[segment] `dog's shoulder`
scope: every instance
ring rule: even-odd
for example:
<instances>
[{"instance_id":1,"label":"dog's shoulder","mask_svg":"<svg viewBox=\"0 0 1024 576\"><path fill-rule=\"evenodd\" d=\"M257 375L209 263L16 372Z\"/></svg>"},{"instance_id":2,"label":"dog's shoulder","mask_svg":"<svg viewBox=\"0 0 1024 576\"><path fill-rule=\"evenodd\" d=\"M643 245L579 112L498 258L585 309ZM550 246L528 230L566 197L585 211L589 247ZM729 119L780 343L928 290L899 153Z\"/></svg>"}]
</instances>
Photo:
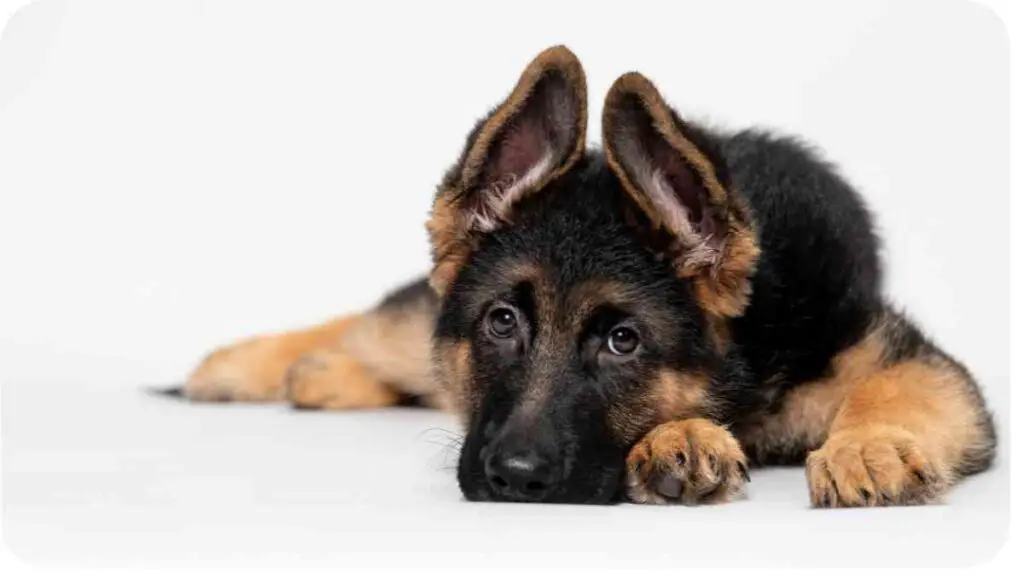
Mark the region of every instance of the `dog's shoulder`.
<instances>
[{"instance_id":1,"label":"dog's shoulder","mask_svg":"<svg viewBox=\"0 0 1024 576\"><path fill-rule=\"evenodd\" d=\"M799 138L763 129L750 129L720 138L720 149L727 166L731 188L749 204L761 252L753 278L750 304L743 315L733 322L733 335L757 382L780 382L783 387L818 378L825 374L834 356L861 339L882 309L880 247L872 213L863 197L820 151Z\"/></svg>"}]
</instances>

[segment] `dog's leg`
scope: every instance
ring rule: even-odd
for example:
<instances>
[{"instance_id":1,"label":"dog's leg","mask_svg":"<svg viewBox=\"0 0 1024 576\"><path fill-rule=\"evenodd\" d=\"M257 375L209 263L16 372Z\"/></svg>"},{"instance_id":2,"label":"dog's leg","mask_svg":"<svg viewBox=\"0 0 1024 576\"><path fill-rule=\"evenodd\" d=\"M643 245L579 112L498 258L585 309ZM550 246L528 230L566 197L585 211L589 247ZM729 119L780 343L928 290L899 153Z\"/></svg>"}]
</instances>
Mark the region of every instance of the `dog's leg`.
<instances>
[{"instance_id":1,"label":"dog's leg","mask_svg":"<svg viewBox=\"0 0 1024 576\"><path fill-rule=\"evenodd\" d=\"M333 347L315 351L300 358L289 368L285 378L286 396L296 407L334 409L366 408L393 405L399 401L401 394L415 396L428 406L445 409L450 405L435 383L431 373L431 353L430 342L434 320L433 312L427 306L405 303L399 306L386 305L351 320Z\"/></svg>"},{"instance_id":2,"label":"dog's leg","mask_svg":"<svg viewBox=\"0 0 1024 576\"><path fill-rule=\"evenodd\" d=\"M422 280L392 294L369 312L332 321L310 329L254 338L214 352L206 358L188 379L184 394L191 399L201 401L246 401L255 402L288 401L300 408L346 409L380 407L396 404L405 395L412 395L431 407L448 408L451 404L435 383L431 367L431 338L436 316L436 299Z\"/></svg>"},{"instance_id":3,"label":"dog's leg","mask_svg":"<svg viewBox=\"0 0 1024 576\"><path fill-rule=\"evenodd\" d=\"M344 404L349 407L360 403L377 406L397 402L397 395L381 383L368 376L358 362L337 350L344 335L362 316L354 316L334 320L310 329L257 337L217 350L207 356L189 377L185 387L185 395L192 400L203 401L273 402L288 400L290 391L298 393L299 403L309 406L324 403L336 404L341 402L325 390L325 382L336 382L351 397Z\"/></svg>"},{"instance_id":4,"label":"dog's leg","mask_svg":"<svg viewBox=\"0 0 1024 576\"><path fill-rule=\"evenodd\" d=\"M338 410L383 407L398 404L400 397L395 390L373 374L353 356L335 347L318 350L303 356L289 367L284 377L285 394L288 401L297 408Z\"/></svg>"},{"instance_id":5,"label":"dog's leg","mask_svg":"<svg viewBox=\"0 0 1024 576\"><path fill-rule=\"evenodd\" d=\"M842 403L823 446L807 455L806 470L813 505L823 507L929 503L938 499L959 476L968 472L990 457L993 440L980 407L971 391L968 377L955 367L939 359L918 359L899 363L879 371L852 386Z\"/></svg>"},{"instance_id":6,"label":"dog's leg","mask_svg":"<svg viewBox=\"0 0 1024 576\"><path fill-rule=\"evenodd\" d=\"M936 501L959 477L986 469L994 456L995 437L991 418L969 373L922 338L915 328L898 317L890 316L873 337L881 340L881 358L858 378L847 382L824 444L807 456L806 470L812 504L819 507L831 507L921 504Z\"/></svg>"}]
</instances>

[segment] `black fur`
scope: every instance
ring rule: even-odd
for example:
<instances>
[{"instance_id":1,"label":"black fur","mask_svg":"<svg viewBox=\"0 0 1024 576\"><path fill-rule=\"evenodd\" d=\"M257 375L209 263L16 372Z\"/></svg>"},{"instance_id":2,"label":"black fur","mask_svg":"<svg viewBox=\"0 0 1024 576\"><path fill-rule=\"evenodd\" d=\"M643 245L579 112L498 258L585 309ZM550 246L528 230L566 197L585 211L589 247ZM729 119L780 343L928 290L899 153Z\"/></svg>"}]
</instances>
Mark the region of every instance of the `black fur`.
<instances>
[{"instance_id":1,"label":"black fur","mask_svg":"<svg viewBox=\"0 0 1024 576\"><path fill-rule=\"evenodd\" d=\"M753 280L751 302L743 316L733 322L733 336L755 382L774 381L781 390L769 391L775 393L802 382L823 376L834 354L860 339L881 307L878 244L869 214L853 189L806 147L793 140L762 132L744 131L724 141L722 148L734 190L748 200L757 226L761 254Z\"/></svg>"},{"instance_id":2,"label":"black fur","mask_svg":"<svg viewBox=\"0 0 1024 576\"><path fill-rule=\"evenodd\" d=\"M438 339L472 341L474 379L484 387L482 406L471 417L459 467L459 484L469 499L503 499L489 487L482 462L495 435L505 427L532 371L543 369L559 376L541 417L514 433L530 435L532 442L550 447L552 457L566 462L558 489L544 496L545 501L608 502L620 488L625 455L635 438L616 437L605 418L610 403L644 395L644 378L659 367L710 373L712 394L720 408L715 415L720 422L735 423L770 411L791 388L828 375L833 356L862 339L872 324L884 316L895 318L888 329L891 361L937 352L916 328L890 310L882 299L878 242L869 212L856 192L817 154L796 140L762 131L720 133L687 124L687 134L715 163L721 179L749 205L761 252L752 282L753 290L746 313L730 322L731 341L722 355L710 343L708 322L695 301L692 281L679 278L670 264L660 258L626 215L635 213L622 186L599 153L592 152L540 192L521 201L512 224L484 236L442 301L435 334ZM559 297L589 279L617 279L636 290L636 310L612 311L620 315L662 313L674 318L674 328L665 334L645 335L645 354L632 369L591 370L588 353L594 334L582 334L573 342L535 342L532 294L519 287L501 296L524 312L523 352L514 354L498 351L482 334L487 309L473 306L479 292L492 289L507 264L526 261L542 268L554 282L553 292ZM766 456L767 461L796 461L804 456L807 448L794 446ZM970 461L968 472L986 468L991 454ZM559 356L558 367L540 366L539 357ZM562 350L543 355L541 346L563 345ZM391 299L403 300L404 291Z\"/></svg>"},{"instance_id":3,"label":"black fur","mask_svg":"<svg viewBox=\"0 0 1024 576\"><path fill-rule=\"evenodd\" d=\"M745 314L732 322L733 344L722 358L715 353L707 339L705 320L693 298L691 283L677 277L670 264L660 262L625 219L625 193L600 154L591 154L574 169L519 206L515 223L488 236L460 273L442 307L437 327L438 338L478 340L480 315L466 309L467 296L491 281L488 274L510 261L529 261L557 274L555 292L561 294L589 279L615 278L635 286L649 306L660 306L678 320L678 336L650 357L651 364L685 370L704 369L714 374L712 392L726 408L719 416L724 422L736 421L765 408L790 387L824 375L834 354L861 338L874 317L882 310L877 244L868 213L852 189L827 166L795 141L759 132L742 132L728 137L691 127L712 157L721 157L732 188L748 201L757 227L762 254L754 279L751 303ZM628 443L608 449L610 432L602 427L603 402L600 389L587 374L584 363L567 361L559 394L573 398L564 418L576 418L586 421L552 428L571 431L578 452L572 459L592 464L555 499L571 500L576 493L607 500L617 483ZM488 438L480 429L490 422L503 422L513 405L517 365L475 367L482 382L502 382L488 389L484 406L471 424L459 473L468 494L484 491L476 456ZM477 345L474 357L487 359L487 352ZM575 444L563 437L552 442L562 446ZM594 475L594 465L604 472Z\"/></svg>"},{"instance_id":4,"label":"black fur","mask_svg":"<svg viewBox=\"0 0 1024 576\"><path fill-rule=\"evenodd\" d=\"M436 301L436 295L430 287L426 278L421 278L408 283L393 291L389 294L379 303L378 307L382 309L386 308L391 309L398 308L402 308L408 305L418 305L425 300Z\"/></svg>"}]
</instances>

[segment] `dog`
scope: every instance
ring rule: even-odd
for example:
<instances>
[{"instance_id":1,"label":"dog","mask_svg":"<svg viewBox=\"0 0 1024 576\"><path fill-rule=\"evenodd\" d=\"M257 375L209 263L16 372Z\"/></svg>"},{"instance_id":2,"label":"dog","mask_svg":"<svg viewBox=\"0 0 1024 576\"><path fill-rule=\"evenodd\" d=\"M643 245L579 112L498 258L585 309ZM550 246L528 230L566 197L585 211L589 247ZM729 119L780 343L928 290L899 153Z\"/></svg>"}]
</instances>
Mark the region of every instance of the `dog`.
<instances>
[{"instance_id":1,"label":"dog","mask_svg":"<svg viewBox=\"0 0 1024 576\"><path fill-rule=\"evenodd\" d=\"M603 100L601 149L586 147L588 99L584 70L576 56L562 45L536 55L506 99L472 128L462 153L437 188L428 222L433 264L430 274L385 297L375 308L304 330L253 338L212 352L192 373L180 393L194 401L288 401L298 408L343 410L392 406L410 399L456 413L465 433L456 476L467 501L695 504L727 502L744 494L750 466L803 464L814 507L856 507L921 504L938 501L960 478L989 468L997 448L992 416L968 368L937 347L882 295L879 244L866 203L814 150L792 137L756 129L725 133L685 119L669 106L652 82L636 71L619 76Z\"/></svg>"}]
</instances>

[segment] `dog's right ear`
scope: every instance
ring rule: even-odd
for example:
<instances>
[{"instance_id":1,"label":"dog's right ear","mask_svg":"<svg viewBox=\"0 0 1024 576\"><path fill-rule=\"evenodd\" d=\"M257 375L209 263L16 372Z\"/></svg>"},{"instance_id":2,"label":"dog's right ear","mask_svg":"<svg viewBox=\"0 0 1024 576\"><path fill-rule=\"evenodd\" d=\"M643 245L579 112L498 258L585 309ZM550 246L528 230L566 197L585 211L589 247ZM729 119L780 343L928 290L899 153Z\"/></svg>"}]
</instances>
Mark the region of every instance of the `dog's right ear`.
<instances>
[{"instance_id":1,"label":"dog's right ear","mask_svg":"<svg viewBox=\"0 0 1024 576\"><path fill-rule=\"evenodd\" d=\"M564 46L554 46L542 52L527 66L509 97L489 114L470 134L460 160L447 174L439 189L427 227L432 243L434 267L429 280L437 294L444 294L482 235L495 230L513 219L517 202L543 188L579 160L585 151L587 95L584 72L576 56Z\"/></svg>"}]
</instances>

